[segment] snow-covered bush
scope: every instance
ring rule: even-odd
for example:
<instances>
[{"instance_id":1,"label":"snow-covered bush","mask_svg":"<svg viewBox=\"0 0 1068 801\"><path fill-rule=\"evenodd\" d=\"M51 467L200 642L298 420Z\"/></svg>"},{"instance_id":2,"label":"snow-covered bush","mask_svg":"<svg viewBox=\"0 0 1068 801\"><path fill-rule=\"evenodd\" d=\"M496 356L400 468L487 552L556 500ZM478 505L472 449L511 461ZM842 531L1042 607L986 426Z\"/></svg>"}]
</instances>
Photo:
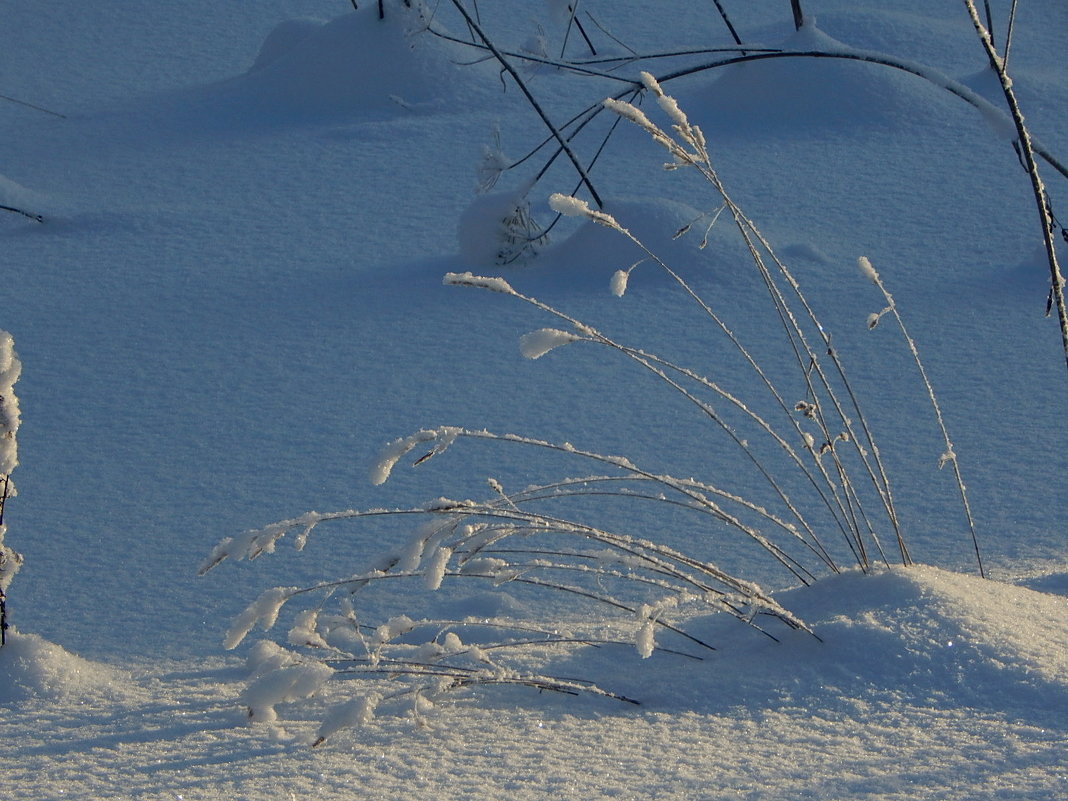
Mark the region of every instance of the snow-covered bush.
<instances>
[{"instance_id":1,"label":"snow-covered bush","mask_svg":"<svg viewBox=\"0 0 1068 801\"><path fill-rule=\"evenodd\" d=\"M13 388L21 373L21 363L16 355L12 336L5 331L0 331L0 646L6 643L6 634L8 627L6 601L8 587L22 563L22 556L5 544L6 527L4 516L6 501L15 495L15 488L10 475L18 463L17 441L16 434L20 424L20 413L18 400Z\"/></svg>"}]
</instances>

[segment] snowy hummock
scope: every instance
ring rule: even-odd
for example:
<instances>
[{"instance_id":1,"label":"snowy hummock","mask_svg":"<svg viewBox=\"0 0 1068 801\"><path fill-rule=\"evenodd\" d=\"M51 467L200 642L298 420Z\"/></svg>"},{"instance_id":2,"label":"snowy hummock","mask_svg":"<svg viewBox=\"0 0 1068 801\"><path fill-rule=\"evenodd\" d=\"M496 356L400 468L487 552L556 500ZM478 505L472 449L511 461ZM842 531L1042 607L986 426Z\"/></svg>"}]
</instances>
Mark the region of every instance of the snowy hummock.
<instances>
[{"instance_id":1,"label":"snowy hummock","mask_svg":"<svg viewBox=\"0 0 1068 801\"><path fill-rule=\"evenodd\" d=\"M328 673L273 645L258 644L244 669L208 663L195 675L161 666L124 681L130 691L119 715L113 697L82 692L62 698L22 695L0 719L0 758L6 763L5 784L12 797L123 799L132 797L257 798L280 794L342 800L357 792L406 800L424 797L428 786L535 800L550 786L574 798L626 797L638 786L666 799L703 797L713 780L717 797L912 799L918 797L1056 799L1062 791L1063 709L1068 697L1068 598L926 567L869 575L847 574L779 600L798 605L823 639L789 635L778 644L732 621L708 618L721 648L703 662L612 647L593 648L551 668L562 674L600 668L599 684L640 699L641 707L598 698L574 699L514 689L484 693L479 703L420 705L419 724L377 690L326 682ZM118 687L116 674L74 662L62 649L20 637L17 659L0 652L0 678L51 675L54 686ZM233 699L233 676L257 676L239 699ZM305 716L293 716L293 699L317 697ZM81 758L56 762L54 755L93 746ZM1062 573L1045 578L1045 585L1066 587ZM251 727L233 701L254 710ZM403 621L392 621L387 638L407 628ZM285 706L284 729L274 720ZM131 730L131 717L147 725ZM202 753L210 764L189 758Z\"/></svg>"},{"instance_id":2,"label":"snowy hummock","mask_svg":"<svg viewBox=\"0 0 1068 801\"><path fill-rule=\"evenodd\" d=\"M131 678L123 671L107 665L92 662L70 653L61 647L34 634L24 634L12 627L7 633L7 643L0 651L0 705L18 709L20 704L31 704L39 701L63 707L69 704L74 708L81 704L100 703L102 699L119 699L131 684Z\"/></svg>"}]
</instances>

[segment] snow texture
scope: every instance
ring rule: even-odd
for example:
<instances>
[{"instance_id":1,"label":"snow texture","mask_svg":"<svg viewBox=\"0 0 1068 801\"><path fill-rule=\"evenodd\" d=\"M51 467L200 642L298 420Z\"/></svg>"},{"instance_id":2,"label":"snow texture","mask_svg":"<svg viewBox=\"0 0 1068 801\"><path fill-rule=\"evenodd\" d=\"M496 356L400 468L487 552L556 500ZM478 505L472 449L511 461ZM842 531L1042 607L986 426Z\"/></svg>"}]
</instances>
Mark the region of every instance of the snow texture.
<instances>
[{"instance_id":1,"label":"snow texture","mask_svg":"<svg viewBox=\"0 0 1068 801\"><path fill-rule=\"evenodd\" d=\"M59 1L6 4L0 34L1 204L44 215L43 223L0 209L4 292L0 328L15 335L21 362L18 446L0 450L23 492L3 516L27 562L6 598L13 627L0 654L0 797L15 799L240 801L373 798L917 799L1053 801L1064 797L1068 706L1068 575L1058 480L1068 471L1064 357L1055 323L1044 316L1048 284L1030 186L1011 143L1018 137L960 4L823 0L805 29L794 31L788 4L725 3L746 46L890 55L912 72L857 60L769 57L665 80L672 70L733 57L733 52L618 66L607 79L513 61L555 125L619 92L646 67L702 132L723 182L793 270L820 311L877 431L914 559L938 566L825 576L807 588L715 527L627 503L604 525L696 551L759 582L817 633L775 629L778 642L722 613L688 621L718 649L699 660L677 654L672 633L627 613L598 620L606 642L573 649L540 646L540 671L585 678L642 704L490 684L475 692L395 698L395 681L357 678L314 657L348 631L351 649L406 643L420 617L336 618L284 604L288 590L331 574L352 577L333 591L384 605L365 567L381 552L403 555L414 531L401 520L345 521L287 557L243 563L318 524L304 509L407 508L434 497L484 497L486 474L510 489L558 475L560 451L473 441L469 458L433 459L415 473L397 465L441 452L455 433L443 420L619 454L660 473L727 476L739 494L759 485L691 408L674 402L604 349L577 347L534 363L515 354L516 337L554 323L513 296L541 297L622 342L679 357L740 395L755 382L633 243L587 217L561 219L546 242L534 221L552 221L551 193L590 197L561 155L532 183L557 147L516 85L483 51L425 34L427 5L327 2L127 4ZM600 113L570 139L610 215L729 312L727 323L773 371L789 359L729 214L709 229L722 202L687 170L666 171L648 133L623 122L597 152L614 114ZM1068 151L1068 15L1062 2L1020 3L1008 70L1035 139L1063 162ZM710 3L622 1L577 9L601 56L730 46L733 39ZM572 604L528 597L509 581L523 559L455 555L432 602L442 617L491 625L537 614L568 634ZM894 325L865 330L875 291L854 266L862 252L878 267L922 353L954 439L946 456L964 471L991 580L977 579L951 476L936 464L942 441ZM556 58L572 3L479 3L483 23L510 53L529 40ZM432 540L406 554L422 575L433 586L448 556ZM1061 173L1041 160L1050 206L1063 224L1068 195ZM443 632L433 658L456 660L476 639ZM672 120L648 93L631 107L666 129ZM492 193L472 196L493 131ZM0 339L0 376L7 382L16 363L9 339ZM467 35L441 3L432 23ZM264 622L287 647L246 636ZM222 540L208 562L227 562L196 578L196 563ZM1006 4L990 4L1002 39ZM582 53L581 33L571 29L567 53ZM807 397L798 381L787 405Z\"/></svg>"}]
</instances>

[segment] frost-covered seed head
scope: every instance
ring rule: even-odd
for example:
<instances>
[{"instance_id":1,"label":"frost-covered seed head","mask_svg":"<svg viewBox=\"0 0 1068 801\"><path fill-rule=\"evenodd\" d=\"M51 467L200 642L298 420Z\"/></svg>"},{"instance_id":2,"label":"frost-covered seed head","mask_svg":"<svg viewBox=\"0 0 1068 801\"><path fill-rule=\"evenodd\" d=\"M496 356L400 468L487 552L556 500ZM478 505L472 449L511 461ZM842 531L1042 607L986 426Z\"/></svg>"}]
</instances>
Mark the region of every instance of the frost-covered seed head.
<instances>
[{"instance_id":1,"label":"frost-covered seed head","mask_svg":"<svg viewBox=\"0 0 1068 801\"><path fill-rule=\"evenodd\" d=\"M646 71L641 71L639 75L644 86L659 97L665 95L657 79L650 73Z\"/></svg>"},{"instance_id":2,"label":"frost-covered seed head","mask_svg":"<svg viewBox=\"0 0 1068 801\"><path fill-rule=\"evenodd\" d=\"M618 115L627 119L646 130L651 132L655 131L663 134L657 126L651 122L645 114L635 106L629 103L611 98L606 98L603 102L604 106Z\"/></svg>"},{"instance_id":3,"label":"frost-covered seed head","mask_svg":"<svg viewBox=\"0 0 1068 801\"><path fill-rule=\"evenodd\" d=\"M857 261L858 267L863 275L873 283L878 284L880 281L879 276L868 257L861 256Z\"/></svg>"}]
</instances>

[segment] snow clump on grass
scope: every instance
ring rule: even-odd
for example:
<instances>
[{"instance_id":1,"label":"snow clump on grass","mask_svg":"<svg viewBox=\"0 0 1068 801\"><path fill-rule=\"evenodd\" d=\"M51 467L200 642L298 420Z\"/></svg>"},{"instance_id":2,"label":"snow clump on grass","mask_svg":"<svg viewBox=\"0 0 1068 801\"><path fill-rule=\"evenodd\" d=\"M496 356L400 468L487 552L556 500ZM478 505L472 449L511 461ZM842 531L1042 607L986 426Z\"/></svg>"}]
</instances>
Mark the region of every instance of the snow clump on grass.
<instances>
[{"instance_id":1,"label":"snow clump on grass","mask_svg":"<svg viewBox=\"0 0 1068 801\"><path fill-rule=\"evenodd\" d=\"M6 637L8 629L6 595L8 589L23 560L23 556L5 544L6 526L4 522L4 510L7 499L14 496L16 492L10 476L18 462L17 432L21 422L19 403L13 388L21 373L21 363L15 352L13 338L7 331L0 331L0 645L6 644Z\"/></svg>"}]
</instances>

